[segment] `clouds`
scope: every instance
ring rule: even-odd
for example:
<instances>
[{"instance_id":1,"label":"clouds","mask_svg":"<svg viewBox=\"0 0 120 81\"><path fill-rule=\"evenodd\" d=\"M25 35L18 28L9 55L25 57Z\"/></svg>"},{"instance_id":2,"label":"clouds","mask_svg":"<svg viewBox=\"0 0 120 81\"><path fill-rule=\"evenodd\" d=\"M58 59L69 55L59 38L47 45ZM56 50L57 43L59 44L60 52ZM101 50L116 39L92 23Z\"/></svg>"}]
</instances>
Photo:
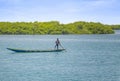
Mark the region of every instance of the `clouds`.
<instances>
[{"instance_id":1,"label":"clouds","mask_svg":"<svg viewBox=\"0 0 120 81\"><path fill-rule=\"evenodd\" d=\"M0 21L35 21L47 21L56 20L60 21L64 23L72 22L81 20L86 21L93 21L105 23L111 23L110 18L114 18L113 23L116 23L118 20L120 12L118 11L120 11L118 7L120 7L119 4L119 0L0 0L0 12L3 12L1 13L0 14Z\"/></svg>"},{"instance_id":2,"label":"clouds","mask_svg":"<svg viewBox=\"0 0 120 81\"><path fill-rule=\"evenodd\" d=\"M88 5L95 7L105 7L111 5L115 2L117 1L115 0L92 0L94 1L90 1L89 0Z\"/></svg>"}]
</instances>

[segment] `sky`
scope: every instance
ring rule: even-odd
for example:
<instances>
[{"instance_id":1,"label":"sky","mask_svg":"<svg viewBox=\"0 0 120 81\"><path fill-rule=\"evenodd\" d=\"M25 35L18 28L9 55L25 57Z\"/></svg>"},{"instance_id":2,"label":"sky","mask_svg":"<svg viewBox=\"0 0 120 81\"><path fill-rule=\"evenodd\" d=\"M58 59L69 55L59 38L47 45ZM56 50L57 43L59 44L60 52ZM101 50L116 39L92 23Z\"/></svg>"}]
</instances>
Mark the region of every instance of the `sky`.
<instances>
[{"instance_id":1,"label":"sky","mask_svg":"<svg viewBox=\"0 0 120 81\"><path fill-rule=\"evenodd\" d=\"M42 22L51 21L58 21L61 23L70 23L78 21L95 22L99 22L105 24L120 24L120 0L0 0L0 22L7 22L5 21L12 22L31 22L38 21Z\"/></svg>"}]
</instances>

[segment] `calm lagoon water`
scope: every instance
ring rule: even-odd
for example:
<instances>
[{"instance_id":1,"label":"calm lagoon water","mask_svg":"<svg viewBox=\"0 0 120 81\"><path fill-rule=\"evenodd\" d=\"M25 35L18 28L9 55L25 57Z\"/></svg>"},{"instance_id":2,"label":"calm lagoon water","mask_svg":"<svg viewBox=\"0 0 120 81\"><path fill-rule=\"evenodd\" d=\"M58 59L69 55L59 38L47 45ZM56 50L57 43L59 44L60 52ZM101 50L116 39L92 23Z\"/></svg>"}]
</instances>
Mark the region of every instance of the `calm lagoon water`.
<instances>
[{"instance_id":1,"label":"calm lagoon water","mask_svg":"<svg viewBox=\"0 0 120 81\"><path fill-rule=\"evenodd\" d=\"M120 81L120 34L111 34L107 35L1 35L0 38L0 81ZM6 49L6 48L10 47L13 48L34 49L49 49L54 48L54 46L56 38L59 38L64 48L66 48L66 51L57 53L54 52L50 53L15 53Z\"/></svg>"}]
</instances>

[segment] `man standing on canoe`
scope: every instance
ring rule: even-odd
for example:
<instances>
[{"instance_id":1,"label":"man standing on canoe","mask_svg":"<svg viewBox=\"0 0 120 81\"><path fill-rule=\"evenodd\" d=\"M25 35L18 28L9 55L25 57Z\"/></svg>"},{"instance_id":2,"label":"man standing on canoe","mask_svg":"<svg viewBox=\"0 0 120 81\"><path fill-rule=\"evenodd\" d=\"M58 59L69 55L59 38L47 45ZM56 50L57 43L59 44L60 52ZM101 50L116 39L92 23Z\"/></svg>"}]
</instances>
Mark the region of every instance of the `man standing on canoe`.
<instances>
[{"instance_id":1,"label":"man standing on canoe","mask_svg":"<svg viewBox=\"0 0 120 81\"><path fill-rule=\"evenodd\" d=\"M55 42L56 46L55 44L55 49L56 47L58 51L60 45L62 47L58 38L57 39Z\"/></svg>"}]
</instances>

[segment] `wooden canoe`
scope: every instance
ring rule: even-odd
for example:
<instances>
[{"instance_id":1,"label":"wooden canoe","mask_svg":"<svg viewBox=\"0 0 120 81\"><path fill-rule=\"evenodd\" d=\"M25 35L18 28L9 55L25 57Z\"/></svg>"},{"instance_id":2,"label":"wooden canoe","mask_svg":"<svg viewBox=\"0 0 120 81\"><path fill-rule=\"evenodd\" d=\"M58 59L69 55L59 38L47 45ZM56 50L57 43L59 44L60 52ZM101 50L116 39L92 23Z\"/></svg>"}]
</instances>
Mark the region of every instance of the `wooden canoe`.
<instances>
[{"instance_id":1,"label":"wooden canoe","mask_svg":"<svg viewBox=\"0 0 120 81\"><path fill-rule=\"evenodd\" d=\"M66 50L64 49L57 49L45 50L32 50L20 49L10 48L6 48L9 50L16 52L24 52L22 53L27 52L60 52Z\"/></svg>"}]
</instances>

